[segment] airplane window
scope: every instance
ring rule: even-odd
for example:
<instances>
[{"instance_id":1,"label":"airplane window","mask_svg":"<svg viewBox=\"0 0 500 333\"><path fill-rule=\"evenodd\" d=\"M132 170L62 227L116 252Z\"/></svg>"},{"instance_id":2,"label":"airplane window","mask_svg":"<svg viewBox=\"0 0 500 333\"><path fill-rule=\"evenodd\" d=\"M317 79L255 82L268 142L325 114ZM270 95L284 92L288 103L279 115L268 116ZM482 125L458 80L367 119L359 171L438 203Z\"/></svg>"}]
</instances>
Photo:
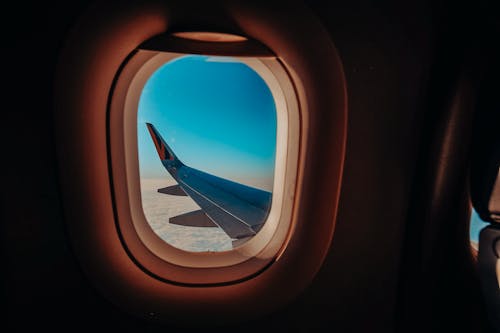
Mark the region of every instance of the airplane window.
<instances>
[{"instance_id":1,"label":"airplane window","mask_svg":"<svg viewBox=\"0 0 500 333\"><path fill-rule=\"evenodd\" d=\"M86 154L68 154L68 175L79 187L68 188L72 234L79 252L98 283L121 280L125 294L116 294L122 300L132 295L153 295L142 299L161 309L185 297L187 307L197 302L220 305L219 290L233 304L257 304L267 290L283 287L285 298L305 287L319 269L326 256L334 232L345 150L347 115L345 80L340 59L329 36L312 15L284 16L282 22L272 17L272 7L257 6L242 16L238 7L219 8L221 16L198 18L212 27L230 28L227 33L191 30L199 26L197 17L186 16L169 5L153 3L124 10L114 19L104 12L101 35L89 34L85 26L75 32L62 56L58 81L58 110L75 110L57 113L57 125L63 139L70 131L77 130L79 140L63 140L63 150L84 147ZM301 272L285 285L281 282L291 264ZM315 188L330 200L311 201L307 194ZM304 33L292 34L285 22L299 22ZM309 36L314 36L314 44L321 45L322 52L301 52L311 44ZM170 22L195 26L183 32L173 32ZM232 35L233 28L243 35ZM93 27L92 14L87 24ZM317 143L329 146L325 151ZM315 227L308 227L312 217ZM80 70L73 72L74 63ZM85 164L86 168L73 168Z\"/></svg>"},{"instance_id":2,"label":"airplane window","mask_svg":"<svg viewBox=\"0 0 500 333\"><path fill-rule=\"evenodd\" d=\"M142 207L147 221L155 233L168 244L183 250L194 252L217 252L230 250L244 243L258 233L266 221L271 207L275 166L277 122L276 105L271 91L261 76L245 63L235 58L194 55L189 55L176 58L159 67L147 81L140 95L137 118L138 151Z\"/></svg>"},{"instance_id":3,"label":"airplane window","mask_svg":"<svg viewBox=\"0 0 500 333\"><path fill-rule=\"evenodd\" d=\"M476 251L478 251L479 238L479 234L480 232L486 225L483 220L482 220L474 209L472 211L469 228L471 247Z\"/></svg>"}]
</instances>

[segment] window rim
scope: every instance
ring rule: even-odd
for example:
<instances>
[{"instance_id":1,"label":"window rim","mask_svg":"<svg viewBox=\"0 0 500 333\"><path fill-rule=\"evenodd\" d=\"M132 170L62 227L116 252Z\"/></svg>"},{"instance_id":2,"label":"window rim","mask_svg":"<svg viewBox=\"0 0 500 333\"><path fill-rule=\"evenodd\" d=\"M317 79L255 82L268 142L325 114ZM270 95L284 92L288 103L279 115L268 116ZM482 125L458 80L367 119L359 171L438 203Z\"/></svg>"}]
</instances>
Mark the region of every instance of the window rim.
<instances>
[{"instance_id":1,"label":"window rim","mask_svg":"<svg viewBox=\"0 0 500 333\"><path fill-rule=\"evenodd\" d=\"M144 270L155 277L174 283L201 285L208 284L229 283L250 278L269 267L284 251L293 231L293 214L299 158L299 150L301 130L299 102L292 77L287 72L284 64L277 57L231 56L252 68L268 85L276 105L277 120L276 152L273 185L273 198L270 211L263 228L249 241L229 251L213 252L191 252L177 248L163 240L153 231L144 215L140 193L140 182L137 140L137 106L144 85L155 71L165 64L178 58L189 54L175 52L155 51L138 49L129 56L116 76L115 83L109 98L108 122L110 161L110 177L112 181L113 201L116 217L115 221L122 245L135 263ZM116 148L119 144L125 157L121 160L126 169L125 174L118 172L120 161L120 153ZM140 71L145 71L140 79L140 88L132 87L133 83ZM125 196L123 184L119 179L126 179ZM196 50L193 54L201 53Z\"/></svg>"}]
</instances>

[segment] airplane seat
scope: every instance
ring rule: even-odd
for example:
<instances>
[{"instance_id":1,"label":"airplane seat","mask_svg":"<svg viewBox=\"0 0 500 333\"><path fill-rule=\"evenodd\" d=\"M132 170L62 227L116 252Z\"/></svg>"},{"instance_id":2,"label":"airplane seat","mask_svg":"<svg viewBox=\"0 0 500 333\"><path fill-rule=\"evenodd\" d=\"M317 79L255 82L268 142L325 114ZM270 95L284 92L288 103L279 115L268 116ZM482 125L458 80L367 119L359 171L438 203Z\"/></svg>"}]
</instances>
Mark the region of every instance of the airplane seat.
<instances>
[{"instance_id":1,"label":"airplane seat","mask_svg":"<svg viewBox=\"0 0 500 333\"><path fill-rule=\"evenodd\" d=\"M479 246L478 262L481 285L488 311L488 315L492 324L497 329L495 330L500 331L500 247L500 224L486 226L480 233Z\"/></svg>"}]
</instances>

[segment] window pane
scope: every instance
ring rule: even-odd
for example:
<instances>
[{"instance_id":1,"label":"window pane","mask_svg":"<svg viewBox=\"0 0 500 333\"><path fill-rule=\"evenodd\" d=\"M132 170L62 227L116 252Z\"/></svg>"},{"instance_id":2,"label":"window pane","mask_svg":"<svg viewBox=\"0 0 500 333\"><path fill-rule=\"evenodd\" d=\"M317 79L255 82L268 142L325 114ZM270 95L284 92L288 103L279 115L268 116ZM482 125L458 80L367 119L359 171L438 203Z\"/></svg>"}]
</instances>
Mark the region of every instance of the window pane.
<instances>
[{"instance_id":1,"label":"window pane","mask_svg":"<svg viewBox=\"0 0 500 333\"><path fill-rule=\"evenodd\" d=\"M189 251L225 251L245 242L258 232L267 218L271 205L275 161L277 120L275 103L270 90L263 79L247 64L234 58L190 55L178 58L163 65L149 78L141 94L137 114L139 166L140 171L142 204L147 221L158 235L171 245Z\"/></svg>"}]
</instances>

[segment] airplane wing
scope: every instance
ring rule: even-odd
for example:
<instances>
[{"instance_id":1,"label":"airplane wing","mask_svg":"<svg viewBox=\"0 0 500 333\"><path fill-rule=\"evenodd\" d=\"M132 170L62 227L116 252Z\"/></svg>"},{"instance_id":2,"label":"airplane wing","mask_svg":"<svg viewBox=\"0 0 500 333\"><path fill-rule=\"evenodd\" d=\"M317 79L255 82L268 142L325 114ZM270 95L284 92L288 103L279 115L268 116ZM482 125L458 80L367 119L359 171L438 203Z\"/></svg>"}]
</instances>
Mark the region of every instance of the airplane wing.
<instances>
[{"instance_id":1,"label":"airplane wing","mask_svg":"<svg viewBox=\"0 0 500 333\"><path fill-rule=\"evenodd\" d=\"M231 238L237 240L233 245L241 243L243 240L256 234L265 222L270 209L272 196L270 192L254 188L209 174L185 165L180 161L152 124L146 123L148 129L154 143L162 164L177 182L179 184L158 190L159 192L172 195L188 195L198 204L201 210L170 218L170 223L183 225L204 227L211 226L218 226Z\"/></svg>"}]
</instances>

